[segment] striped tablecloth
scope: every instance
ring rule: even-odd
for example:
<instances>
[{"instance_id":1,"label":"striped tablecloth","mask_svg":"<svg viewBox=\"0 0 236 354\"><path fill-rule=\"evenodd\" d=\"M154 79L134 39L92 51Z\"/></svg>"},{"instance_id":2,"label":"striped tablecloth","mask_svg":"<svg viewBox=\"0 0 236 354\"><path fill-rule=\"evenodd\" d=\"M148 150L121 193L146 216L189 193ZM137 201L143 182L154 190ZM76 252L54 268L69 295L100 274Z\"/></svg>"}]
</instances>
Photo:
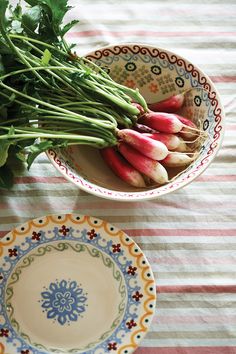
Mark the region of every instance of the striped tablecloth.
<instances>
[{"instance_id":1,"label":"striped tablecloth","mask_svg":"<svg viewBox=\"0 0 236 354\"><path fill-rule=\"evenodd\" d=\"M226 112L226 130L223 145L213 164L195 181L181 190L153 201L124 203L105 200L86 194L67 181L57 172L44 155L39 156L29 171L17 171L14 189L0 192L0 236L3 236L14 227L29 219L48 214L77 212L94 216L107 220L124 230L140 245L151 263L156 279L158 296L155 316L151 327L136 354L236 354L236 148L236 4L235 0L212 0L204 1L170 0L135 0L75 0L71 2L75 7L69 17L80 18L80 23L68 36L69 41L77 43L78 53L83 54L90 50L110 43L129 42L149 43L174 51L197 65L208 74L215 83L220 93Z\"/></svg>"}]
</instances>

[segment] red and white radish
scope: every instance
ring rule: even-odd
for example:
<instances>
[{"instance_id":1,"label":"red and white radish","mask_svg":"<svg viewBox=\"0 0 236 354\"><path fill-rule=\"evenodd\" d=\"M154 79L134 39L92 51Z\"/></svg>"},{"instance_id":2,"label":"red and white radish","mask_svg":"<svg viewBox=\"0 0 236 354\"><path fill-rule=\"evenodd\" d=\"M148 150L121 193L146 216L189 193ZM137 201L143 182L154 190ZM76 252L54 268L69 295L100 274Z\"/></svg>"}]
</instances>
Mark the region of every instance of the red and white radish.
<instances>
[{"instance_id":1,"label":"red and white radish","mask_svg":"<svg viewBox=\"0 0 236 354\"><path fill-rule=\"evenodd\" d=\"M181 129L180 134L183 138L187 139L191 139L199 135L199 131L197 127L194 122L193 122L189 119L178 115L178 119L183 123L184 127Z\"/></svg>"},{"instance_id":2,"label":"red and white radish","mask_svg":"<svg viewBox=\"0 0 236 354\"><path fill-rule=\"evenodd\" d=\"M145 133L149 134L156 133L156 130L153 129L147 126L142 124L136 123L133 127L133 129L141 133Z\"/></svg>"},{"instance_id":3,"label":"red and white radish","mask_svg":"<svg viewBox=\"0 0 236 354\"><path fill-rule=\"evenodd\" d=\"M165 159L161 161L161 164L166 167L183 167L188 165L193 161L194 161L196 157L195 153L191 158L188 154L179 152L170 152Z\"/></svg>"},{"instance_id":4,"label":"red and white radish","mask_svg":"<svg viewBox=\"0 0 236 354\"><path fill-rule=\"evenodd\" d=\"M137 150L141 152L142 154L155 160L161 160L165 158L168 154L168 150L166 146L161 142L150 138L143 134L131 129L123 129L118 132L118 137L123 141L135 148Z\"/></svg>"},{"instance_id":5,"label":"red and white radish","mask_svg":"<svg viewBox=\"0 0 236 354\"><path fill-rule=\"evenodd\" d=\"M185 141L181 136L178 136L179 144L174 150L178 152L189 152L189 153L193 151L192 144L193 143L189 141Z\"/></svg>"},{"instance_id":6,"label":"red and white radish","mask_svg":"<svg viewBox=\"0 0 236 354\"><path fill-rule=\"evenodd\" d=\"M150 111L144 114L140 119L141 123L150 127L158 131L166 133L171 133L173 134L181 132L181 135L187 138L192 137L197 135L201 132L196 126L193 122L188 119L177 114L168 113L162 112L154 112Z\"/></svg>"},{"instance_id":7,"label":"red and white radish","mask_svg":"<svg viewBox=\"0 0 236 354\"><path fill-rule=\"evenodd\" d=\"M145 109L143 108L144 107L139 104L140 103L133 102L132 101L132 105L135 106L139 111L141 116L142 115L145 113Z\"/></svg>"},{"instance_id":8,"label":"red and white radish","mask_svg":"<svg viewBox=\"0 0 236 354\"><path fill-rule=\"evenodd\" d=\"M174 150L179 147L180 141L180 137L174 134L162 133L157 132L150 134L148 133L144 133L145 135L152 139L162 142L166 146L168 150Z\"/></svg>"},{"instance_id":9,"label":"red and white radish","mask_svg":"<svg viewBox=\"0 0 236 354\"><path fill-rule=\"evenodd\" d=\"M159 102L148 104L149 109L155 112L161 112L174 113L179 109L182 107L184 100L184 93L182 93L170 97Z\"/></svg>"},{"instance_id":10,"label":"red and white radish","mask_svg":"<svg viewBox=\"0 0 236 354\"><path fill-rule=\"evenodd\" d=\"M184 125L178 118L179 117L175 114L168 113L162 112L155 112L149 111L142 116L139 121L143 124L144 124L160 132L167 133L176 133L180 132Z\"/></svg>"},{"instance_id":11,"label":"red and white radish","mask_svg":"<svg viewBox=\"0 0 236 354\"><path fill-rule=\"evenodd\" d=\"M124 181L132 186L141 188L146 186L143 178L141 174L130 164L112 147L107 147L107 148L100 150L101 155L106 163L111 168L114 173Z\"/></svg>"},{"instance_id":12,"label":"red and white radish","mask_svg":"<svg viewBox=\"0 0 236 354\"><path fill-rule=\"evenodd\" d=\"M118 148L120 152L131 165L136 169L150 178L155 182L159 184L163 184L168 182L168 175L166 170L159 162L152 159L148 157L143 155L138 151L129 145L123 142L122 142L118 144Z\"/></svg>"}]
</instances>

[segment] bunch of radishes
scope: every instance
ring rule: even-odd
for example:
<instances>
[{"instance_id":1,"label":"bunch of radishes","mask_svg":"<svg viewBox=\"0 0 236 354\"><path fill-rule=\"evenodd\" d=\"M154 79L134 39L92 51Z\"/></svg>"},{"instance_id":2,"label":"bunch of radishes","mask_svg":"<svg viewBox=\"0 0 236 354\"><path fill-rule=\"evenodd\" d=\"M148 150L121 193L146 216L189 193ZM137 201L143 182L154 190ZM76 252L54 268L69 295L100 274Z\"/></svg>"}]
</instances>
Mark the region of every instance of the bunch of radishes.
<instances>
[{"instance_id":1,"label":"bunch of radishes","mask_svg":"<svg viewBox=\"0 0 236 354\"><path fill-rule=\"evenodd\" d=\"M199 144L195 144L197 140L201 137L201 130L190 120L175 113L182 107L184 100L184 93L171 97L158 103L150 104L148 112L144 112L142 107L138 104L134 103L140 111L140 116L137 123L130 129L121 129L117 131L119 141L117 147L109 147L101 150L101 154L103 158L117 176L129 184L136 187L145 187L154 183L161 185L169 182L168 168L179 167L184 168L190 164L196 157Z\"/></svg>"}]
</instances>

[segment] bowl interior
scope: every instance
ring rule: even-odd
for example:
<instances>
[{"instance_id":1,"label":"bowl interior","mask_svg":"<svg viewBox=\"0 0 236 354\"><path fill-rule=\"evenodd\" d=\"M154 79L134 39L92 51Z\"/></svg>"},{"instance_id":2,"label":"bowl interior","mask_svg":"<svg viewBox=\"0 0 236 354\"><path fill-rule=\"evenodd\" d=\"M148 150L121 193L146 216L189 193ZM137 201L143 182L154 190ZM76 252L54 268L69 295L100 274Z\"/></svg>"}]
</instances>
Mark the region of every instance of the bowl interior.
<instances>
[{"instance_id":1,"label":"bowl interior","mask_svg":"<svg viewBox=\"0 0 236 354\"><path fill-rule=\"evenodd\" d=\"M126 184L113 174L103 161L98 150L87 146L78 146L62 150L49 150L48 156L56 167L69 179L83 189L97 195L117 199L135 199L155 197L181 187L188 183L201 173L209 165L220 146L223 134L222 115L222 109L216 89L208 77L186 60L174 54L167 51L148 46L132 45L120 45L101 49L89 54L88 58L107 71L114 80L129 87L138 88L148 103L153 103L182 92L186 92L184 105L179 113L195 122L199 128L206 132L206 137L202 145L198 158L181 174L172 182L160 187L154 186L142 190L134 188ZM169 172L170 179L181 171L177 169Z\"/></svg>"}]
</instances>

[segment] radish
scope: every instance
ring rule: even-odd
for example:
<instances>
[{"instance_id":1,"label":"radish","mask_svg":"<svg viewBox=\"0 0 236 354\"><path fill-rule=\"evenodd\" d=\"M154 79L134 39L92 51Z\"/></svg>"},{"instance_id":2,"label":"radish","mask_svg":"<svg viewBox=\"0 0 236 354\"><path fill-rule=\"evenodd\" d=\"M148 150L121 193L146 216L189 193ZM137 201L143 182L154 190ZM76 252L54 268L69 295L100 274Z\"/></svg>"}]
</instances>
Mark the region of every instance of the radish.
<instances>
[{"instance_id":1,"label":"radish","mask_svg":"<svg viewBox=\"0 0 236 354\"><path fill-rule=\"evenodd\" d=\"M162 112L173 113L175 112L182 107L184 100L184 93L182 93L170 97L159 102L148 104L149 109L156 112Z\"/></svg>"},{"instance_id":2,"label":"radish","mask_svg":"<svg viewBox=\"0 0 236 354\"><path fill-rule=\"evenodd\" d=\"M134 102L132 102L133 107L134 105L139 111L141 116L142 115L146 112L145 111L144 108L138 103Z\"/></svg>"},{"instance_id":3,"label":"radish","mask_svg":"<svg viewBox=\"0 0 236 354\"><path fill-rule=\"evenodd\" d=\"M180 134L183 138L188 139L190 139L198 135L198 131L199 131L196 125L190 120L189 119L178 115L178 119L184 124L184 127L181 129ZM191 129L188 129L189 128Z\"/></svg>"},{"instance_id":4,"label":"radish","mask_svg":"<svg viewBox=\"0 0 236 354\"><path fill-rule=\"evenodd\" d=\"M145 125L136 123L133 127L133 129L141 133L150 133L148 134L156 133L156 130L153 129Z\"/></svg>"},{"instance_id":5,"label":"radish","mask_svg":"<svg viewBox=\"0 0 236 354\"><path fill-rule=\"evenodd\" d=\"M149 158L149 157L143 155L138 151L124 142L122 142L118 144L118 148L120 152L129 162L132 166L142 173L149 177L154 181L159 184L163 184L168 182L168 175L166 170L159 162Z\"/></svg>"},{"instance_id":6,"label":"radish","mask_svg":"<svg viewBox=\"0 0 236 354\"><path fill-rule=\"evenodd\" d=\"M150 138L134 130L130 129L123 129L118 131L118 136L120 139L133 147L144 155L152 159L157 160L161 160L165 158L168 154L168 150L166 146L161 142Z\"/></svg>"},{"instance_id":7,"label":"radish","mask_svg":"<svg viewBox=\"0 0 236 354\"><path fill-rule=\"evenodd\" d=\"M166 133L176 133L180 132L184 125L178 118L178 116L174 114L162 112L156 112L149 111L149 112L144 114L140 119L140 122L158 131Z\"/></svg>"},{"instance_id":8,"label":"radish","mask_svg":"<svg viewBox=\"0 0 236 354\"><path fill-rule=\"evenodd\" d=\"M168 149L168 150L172 150L180 152L192 152L192 150L187 144L191 142L187 141L184 141L183 138L175 134L161 133L157 132L155 133L150 134L148 133L144 133L144 135L156 140L160 141L165 144Z\"/></svg>"},{"instance_id":9,"label":"radish","mask_svg":"<svg viewBox=\"0 0 236 354\"><path fill-rule=\"evenodd\" d=\"M166 146L168 150L173 150L177 149L180 143L180 137L174 134L163 133L155 132L157 133L148 134L150 133L145 133L145 136L147 136L152 139L162 142Z\"/></svg>"},{"instance_id":10,"label":"radish","mask_svg":"<svg viewBox=\"0 0 236 354\"><path fill-rule=\"evenodd\" d=\"M186 138L191 136L195 136L200 133L204 133L196 127L196 126L193 122L186 118L176 114L161 112L154 112L150 111L144 114L140 119L141 123L146 125L158 131L166 133L173 133L173 134L177 133L182 132L181 135L185 135Z\"/></svg>"},{"instance_id":11,"label":"radish","mask_svg":"<svg viewBox=\"0 0 236 354\"><path fill-rule=\"evenodd\" d=\"M176 149L174 149L175 151L180 152L191 152L193 151L193 147L192 149L188 144L191 142L189 141L184 141L182 137L180 136L178 137L179 141L179 144ZM192 147L192 144L191 145Z\"/></svg>"},{"instance_id":12,"label":"radish","mask_svg":"<svg viewBox=\"0 0 236 354\"><path fill-rule=\"evenodd\" d=\"M166 167L183 167L188 165L196 158L196 154L193 155L193 157L187 156L189 155L184 153L178 152L170 152L165 159L161 161L161 164Z\"/></svg>"},{"instance_id":13,"label":"radish","mask_svg":"<svg viewBox=\"0 0 236 354\"><path fill-rule=\"evenodd\" d=\"M101 150L100 151L101 155L105 161L115 174L119 177L124 181L132 186L141 188L146 186L143 178L141 174L131 165L125 160L123 158L113 147L108 147Z\"/></svg>"}]
</instances>

